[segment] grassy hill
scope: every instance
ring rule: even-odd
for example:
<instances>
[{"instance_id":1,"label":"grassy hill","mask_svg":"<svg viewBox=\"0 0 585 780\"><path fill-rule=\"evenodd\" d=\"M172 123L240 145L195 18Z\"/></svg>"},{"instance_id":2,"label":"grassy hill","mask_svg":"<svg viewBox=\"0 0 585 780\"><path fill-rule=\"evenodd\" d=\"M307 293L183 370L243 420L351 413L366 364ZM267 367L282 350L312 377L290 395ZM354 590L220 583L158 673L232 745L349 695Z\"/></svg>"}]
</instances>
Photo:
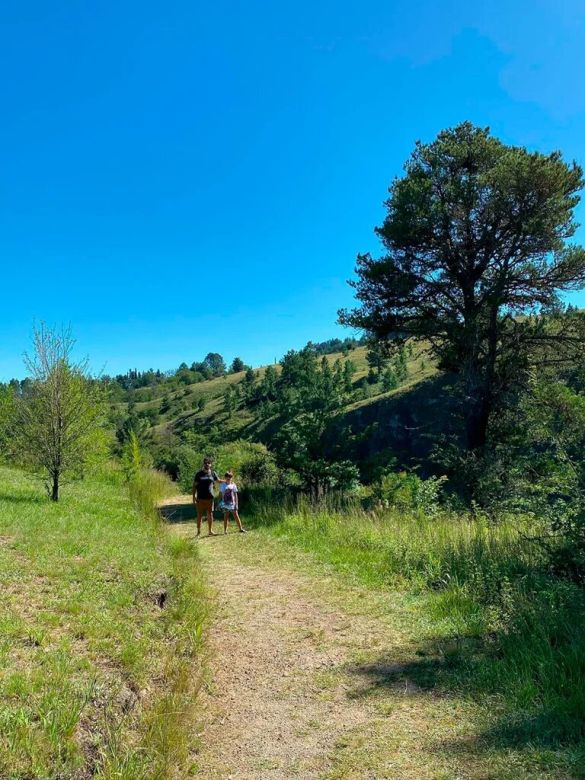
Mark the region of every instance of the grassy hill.
<instances>
[{"instance_id":1,"label":"grassy hill","mask_svg":"<svg viewBox=\"0 0 585 780\"><path fill-rule=\"evenodd\" d=\"M186 739L193 703L191 694L197 679L197 636L204 615L194 549L169 537L135 509L117 472L66 486L61 504L49 503L40 485L16 470L0 467L0 562L4 592L0 609L0 701L0 777L14 780L28 778L112 778L169 777L188 759L192 746ZM165 478L164 492L170 488Z\"/></svg>"}]
</instances>

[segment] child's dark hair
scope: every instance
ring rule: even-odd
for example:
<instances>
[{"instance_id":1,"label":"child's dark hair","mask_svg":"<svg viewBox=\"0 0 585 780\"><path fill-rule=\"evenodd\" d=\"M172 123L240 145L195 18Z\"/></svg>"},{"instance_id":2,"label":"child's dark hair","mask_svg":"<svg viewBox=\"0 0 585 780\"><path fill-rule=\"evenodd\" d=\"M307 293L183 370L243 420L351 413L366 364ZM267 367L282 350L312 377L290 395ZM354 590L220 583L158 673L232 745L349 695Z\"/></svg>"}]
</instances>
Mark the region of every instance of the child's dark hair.
<instances>
[{"instance_id":1,"label":"child's dark hair","mask_svg":"<svg viewBox=\"0 0 585 780\"><path fill-rule=\"evenodd\" d=\"M233 478L233 472L231 471L226 471L224 475L224 477L229 479Z\"/></svg>"}]
</instances>

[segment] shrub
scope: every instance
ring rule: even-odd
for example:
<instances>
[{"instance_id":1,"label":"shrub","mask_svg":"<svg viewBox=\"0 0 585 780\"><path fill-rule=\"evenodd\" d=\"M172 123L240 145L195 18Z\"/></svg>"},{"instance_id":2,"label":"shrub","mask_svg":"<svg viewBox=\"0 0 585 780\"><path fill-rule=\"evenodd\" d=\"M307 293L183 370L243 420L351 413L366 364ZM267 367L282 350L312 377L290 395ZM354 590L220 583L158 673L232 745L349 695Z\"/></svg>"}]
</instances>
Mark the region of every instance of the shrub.
<instances>
[{"instance_id":1,"label":"shrub","mask_svg":"<svg viewBox=\"0 0 585 780\"><path fill-rule=\"evenodd\" d=\"M200 453L183 444L175 450L176 463L178 467L177 472L177 476L180 487L186 492L191 492L194 475L201 467L203 457L210 453Z\"/></svg>"},{"instance_id":2,"label":"shrub","mask_svg":"<svg viewBox=\"0 0 585 780\"><path fill-rule=\"evenodd\" d=\"M262 445L258 445L258 451L250 454L250 458L242 462L239 471L242 481L245 486L261 486L274 484L278 481L279 475L279 471L276 465L273 455Z\"/></svg>"},{"instance_id":3,"label":"shrub","mask_svg":"<svg viewBox=\"0 0 585 780\"><path fill-rule=\"evenodd\" d=\"M138 438L134 430L132 428L124 445L122 455L122 467L126 478L129 482L136 478L140 473L143 467L143 457Z\"/></svg>"},{"instance_id":4,"label":"shrub","mask_svg":"<svg viewBox=\"0 0 585 780\"><path fill-rule=\"evenodd\" d=\"M221 475L229 469L235 472L237 482L243 487L247 487L277 483L279 474L273 456L263 444L239 440L216 446L207 446L202 442L195 446L183 445L167 453L167 457L173 457L177 467L179 484L183 490L190 491L192 487L193 476L200 469L203 458L207 456L212 457L214 461L214 469Z\"/></svg>"},{"instance_id":5,"label":"shrub","mask_svg":"<svg viewBox=\"0 0 585 780\"><path fill-rule=\"evenodd\" d=\"M440 507L440 499L443 485L447 478L443 476L439 477L431 477L425 480L412 473L402 472L391 472L382 475L372 488L372 496L385 506L395 506L402 509L418 510L428 515L436 514Z\"/></svg>"}]
</instances>

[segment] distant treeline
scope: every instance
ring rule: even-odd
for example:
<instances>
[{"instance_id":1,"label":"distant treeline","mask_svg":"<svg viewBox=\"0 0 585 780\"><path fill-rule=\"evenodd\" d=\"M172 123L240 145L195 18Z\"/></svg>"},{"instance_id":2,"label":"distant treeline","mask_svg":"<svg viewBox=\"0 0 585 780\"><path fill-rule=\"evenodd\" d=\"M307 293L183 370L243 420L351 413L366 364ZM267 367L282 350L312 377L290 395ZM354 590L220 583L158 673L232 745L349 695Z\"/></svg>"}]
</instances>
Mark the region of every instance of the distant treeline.
<instances>
[{"instance_id":1,"label":"distant treeline","mask_svg":"<svg viewBox=\"0 0 585 780\"><path fill-rule=\"evenodd\" d=\"M228 367L221 353L209 352L202 361L195 361L189 366L186 362L182 362L177 369L166 371L151 369L144 371L132 369L124 374L119 374L112 377L104 375L103 380L116 383L126 390L159 385L170 379L174 379L180 384L186 385L204 381L230 373L239 373L249 368L242 358L236 356ZM344 339L336 338L321 342L310 342L306 345L314 354L322 355L340 352L347 352L366 342L365 338L358 339L349 337Z\"/></svg>"},{"instance_id":2,"label":"distant treeline","mask_svg":"<svg viewBox=\"0 0 585 780\"><path fill-rule=\"evenodd\" d=\"M183 362L175 369L163 370L151 368L141 371L136 368L130 369L125 373L113 375L104 374L98 380L109 385L114 384L125 390L153 387L167 383L187 385L205 381L213 378L231 373L239 373L251 367L240 357L234 357L229 367L221 353L209 352L202 361L195 361L190 364ZM334 338L321 342L308 342L306 346L316 355L322 355L340 352L348 352L367 342L366 337L358 338L347 337L343 339L339 338ZM0 387L10 387L16 392L25 391L30 378L21 380L14 378L5 383L0 383Z\"/></svg>"}]
</instances>

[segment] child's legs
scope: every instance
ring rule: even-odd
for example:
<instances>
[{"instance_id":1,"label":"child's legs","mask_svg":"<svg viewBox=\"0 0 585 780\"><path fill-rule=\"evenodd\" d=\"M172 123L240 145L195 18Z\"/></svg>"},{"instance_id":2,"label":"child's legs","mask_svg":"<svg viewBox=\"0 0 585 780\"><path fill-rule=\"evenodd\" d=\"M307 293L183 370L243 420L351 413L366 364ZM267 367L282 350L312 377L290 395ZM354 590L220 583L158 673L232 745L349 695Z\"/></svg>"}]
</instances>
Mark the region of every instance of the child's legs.
<instances>
[{"instance_id":1,"label":"child's legs","mask_svg":"<svg viewBox=\"0 0 585 780\"><path fill-rule=\"evenodd\" d=\"M227 533L228 523L229 517L229 513L228 511L224 511L224 518L223 516L224 524L224 533Z\"/></svg>"},{"instance_id":2,"label":"child's legs","mask_svg":"<svg viewBox=\"0 0 585 780\"><path fill-rule=\"evenodd\" d=\"M242 525L241 520L239 516L238 510L236 509L231 513L236 521L236 522L238 526L239 530L242 530Z\"/></svg>"}]
</instances>

